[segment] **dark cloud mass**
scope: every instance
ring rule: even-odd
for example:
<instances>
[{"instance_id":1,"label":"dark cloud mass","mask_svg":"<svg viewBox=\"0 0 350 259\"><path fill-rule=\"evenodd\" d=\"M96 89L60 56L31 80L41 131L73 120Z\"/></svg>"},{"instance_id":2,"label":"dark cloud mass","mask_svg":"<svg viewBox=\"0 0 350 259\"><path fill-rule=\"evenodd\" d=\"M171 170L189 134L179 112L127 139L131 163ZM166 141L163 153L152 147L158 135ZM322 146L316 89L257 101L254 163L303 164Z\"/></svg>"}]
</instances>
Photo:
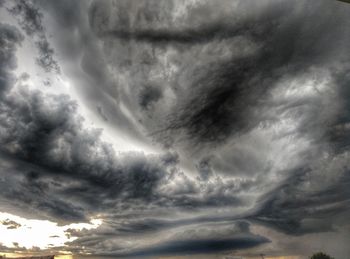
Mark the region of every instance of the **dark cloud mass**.
<instances>
[{"instance_id":1,"label":"dark cloud mass","mask_svg":"<svg viewBox=\"0 0 350 259\"><path fill-rule=\"evenodd\" d=\"M142 250L131 253L130 256L146 256L150 255L179 254L185 254L212 253L235 249L246 249L260 244L266 242L266 239L258 237L259 238L240 238L224 239L220 240L216 239L200 240L188 240L174 241L170 243L165 243L155 248L146 248Z\"/></svg>"},{"instance_id":2,"label":"dark cloud mass","mask_svg":"<svg viewBox=\"0 0 350 259\"><path fill-rule=\"evenodd\" d=\"M332 0L309 1L303 0L231 0L209 1L183 0L175 1L139 0L67 1L18 0L0 2L0 77L0 216L10 213L26 218L52 221L64 230L61 234L51 232L47 247L27 247L16 239L4 244L0 236L0 252L26 251L51 252L65 251L83 255L87 254L120 257L206 256L220 258L228 254L257 256L262 253L278 256L294 255L303 258L320 249L342 259L350 252L345 243L349 241L350 193L349 135L350 127L350 55L348 51L350 40L350 5ZM0 221L0 231L21 231L26 225L19 219L5 215ZM71 223L88 223L100 218L102 224L93 228L85 227L80 229ZM66 242L55 246L51 239L60 239L63 232Z\"/></svg>"},{"instance_id":3,"label":"dark cloud mass","mask_svg":"<svg viewBox=\"0 0 350 259\"><path fill-rule=\"evenodd\" d=\"M53 48L51 48L47 38L43 24L43 15L40 11L31 1L21 0L13 1L14 5L9 8L9 12L19 20L19 24L26 34L29 36L36 38L35 44L38 50L39 55L36 59L38 65L42 67L47 72L53 71L59 73L60 69L57 62L54 58L54 52Z\"/></svg>"},{"instance_id":4,"label":"dark cloud mass","mask_svg":"<svg viewBox=\"0 0 350 259\"><path fill-rule=\"evenodd\" d=\"M11 70L15 68L17 60L14 53L16 49L21 43L23 41L23 37L18 30L14 27L7 24L1 23L1 28L0 26L1 32L0 43L1 49L0 56L1 54L0 65L0 77L1 83L0 94L2 95L11 85L15 79L13 75L11 74Z\"/></svg>"}]
</instances>

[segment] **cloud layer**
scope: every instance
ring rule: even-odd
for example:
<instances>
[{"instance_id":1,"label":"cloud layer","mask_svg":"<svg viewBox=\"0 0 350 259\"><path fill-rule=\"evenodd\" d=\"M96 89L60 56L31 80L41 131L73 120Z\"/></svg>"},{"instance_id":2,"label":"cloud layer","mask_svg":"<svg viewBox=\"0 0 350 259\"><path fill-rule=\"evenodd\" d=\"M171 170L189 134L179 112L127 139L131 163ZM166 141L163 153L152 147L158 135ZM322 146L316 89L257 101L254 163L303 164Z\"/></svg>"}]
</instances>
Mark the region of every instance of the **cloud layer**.
<instances>
[{"instance_id":1,"label":"cloud layer","mask_svg":"<svg viewBox=\"0 0 350 259\"><path fill-rule=\"evenodd\" d=\"M65 229L66 235L77 238L60 248L75 253L132 257L237 253L256 255L267 250L275 254L291 251L292 247L276 241L276 236L283 235L286 240L314 235L312 241L335 234L341 243L350 229L347 219L350 215L349 168L349 82L350 58L347 48L350 38L349 6L335 1L324 0L313 3L306 1L236 1L222 0L214 3L207 1L129 1L18 1L3 1L1 11L5 18L0 25L0 201L2 211L29 218L54 221L61 225L89 221L93 218L102 219L102 225L93 229ZM14 230L21 225L9 219L0 223ZM296 254L303 255L312 251L297 245ZM349 249L345 246L338 249L338 256L344 256ZM18 244L1 250L20 249Z\"/></svg>"}]
</instances>

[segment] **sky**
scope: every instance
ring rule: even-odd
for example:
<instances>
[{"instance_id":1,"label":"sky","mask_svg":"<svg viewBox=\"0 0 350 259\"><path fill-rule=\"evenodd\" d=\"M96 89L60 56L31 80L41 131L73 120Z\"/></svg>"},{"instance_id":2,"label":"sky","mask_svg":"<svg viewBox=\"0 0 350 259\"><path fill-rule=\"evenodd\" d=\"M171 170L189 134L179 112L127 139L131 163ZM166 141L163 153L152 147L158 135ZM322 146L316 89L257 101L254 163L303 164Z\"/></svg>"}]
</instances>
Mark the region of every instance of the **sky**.
<instances>
[{"instance_id":1,"label":"sky","mask_svg":"<svg viewBox=\"0 0 350 259\"><path fill-rule=\"evenodd\" d=\"M303 259L318 251L329 253L337 259L348 259L350 252L350 101L350 4L334 0L80 0L0 0L0 254L67 254L63 259L76 258L199 258L218 259L259 258L262 253L269 259Z\"/></svg>"}]
</instances>

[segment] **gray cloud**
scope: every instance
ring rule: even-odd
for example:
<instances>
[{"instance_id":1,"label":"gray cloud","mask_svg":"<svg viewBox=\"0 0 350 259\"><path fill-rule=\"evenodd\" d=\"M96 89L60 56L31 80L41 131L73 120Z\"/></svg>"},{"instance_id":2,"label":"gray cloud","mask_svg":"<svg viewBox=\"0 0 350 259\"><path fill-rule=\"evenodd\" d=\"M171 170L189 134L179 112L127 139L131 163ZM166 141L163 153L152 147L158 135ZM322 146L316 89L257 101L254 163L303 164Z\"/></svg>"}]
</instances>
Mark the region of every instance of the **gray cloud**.
<instances>
[{"instance_id":1,"label":"gray cloud","mask_svg":"<svg viewBox=\"0 0 350 259\"><path fill-rule=\"evenodd\" d=\"M29 205L34 206L40 211L46 211L49 215L67 220L74 220L86 218L82 212L83 208L74 205L57 196L51 196L52 190L78 195L83 191L80 178L94 189L89 195L99 190L109 189L103 194L112 197L137 198L148 199L165 173L166 162L162 162L161 158L149 158L141 154L126 154L119 162L110 146L99 139L100 129L84 130L82 123L82 118L76 114L77 105L66 96L62 95L45 95L41 92L28 90L25 85L21 85L16 89L6 89L13 90L2 97L1 112L1 152L14 163L24 164L23 168L13 169L21 171L23 176L3 173L2 177L13 184L2 186L2 195L11 202L25 207ZM19 44L22 39L17 29L3 24L1 30L1 39L3 54L11 63L7 62L2 65L3 79L11 78L5 83L11 87L15 81L10 71L15 68L15 61L14 56L15 44ZM62 179L75 179L77 183L70 186L61 185L58 178ZM35 171L30 171L26 176L27 168L31 168Z\"/></svg>"},{"instance_id":2,"label":"gray cloud","mask_svg":"<svg viewBox=\"0 0 350 259\"><path fill-rule=\"evenodd\" d=\"M3 92L10 88L14 82L15 78L11 73L11 70L15 68L17 60L16 59L15 52L17 48L21 43L23 41L23 37L19 31L14 27L7 24L1 23L0 28L0 45L1 49L0 56L1 57L0 62L0 97L3 93Z\"/></svg>"},{"instance_id":3,"label":"gray cloud","mask_svg":"<svg viewBox=\"0 0 350 259\"><path fill-rule=\"evenodd\" d=\"M137 5L131 1L107 1L102 3L96 2L90 8L89 18L92 29L105 44L103 50L108 56L98 56L118 72L126 75L127 79L124 86L115 81L115 88L108 82L108 93L113 87L119 94L114 94L116 99L123 98L123 104L133 111L136 120L158 141L166 145L176 143L177 146L186 145L185 149L212 143L217 145L237 135L247 133L261 123L269 119L269 93L285 75L291 77L301 76L314 67L326 67L339 58L335 45L329 46L329 38L337 39L330 44L342 44L343 13L338 7L329 5L333 12L325 12L326 3L313 4L312 8L305 2L284 4L267 2L255 5L241 2L237 3L240 13L234 20L231 14L222 10L229 5L224 1L214 8L209 3L190 6L181 20L177 20L174 14L177 7L175 3L143 2ZM150 114L147 105L136 96L125 95L126 87L142 93L145 80L152 85L162 85L162 93ZM330 21L325 16L333 17L334 11L340 15L332 22L319 26L320 21ZM177 71L172 75L166 73L168 63L174 63ZM95 58L83 60L84 67L89 67ZM166 103L167 91L176 97ZM215 10L211 18L207 19L208 10ZM169 62L165 65L159 57L164 57ZM158 73L157 79L153 79L154 73ZM222 50L215 50L219 45ZM319 19L320 12L324 18ZM103 77L112 78L110 74ZM119 10L130 10L123 13ZM155 92L150 89L149 94Z\"/></svg>"},{"instance_id":4,"label":"gray cloud","mask_svg":"<svg viewBox=\"0 0 350 259\"><path fill-rule=\"evenodd\" d=\"M126 208L139 207L137 200L150 202L149 206L182 207L192 209L204 207L236 205L243 205L244 201L227 192L228 188L235 188L233 182L224 183L219 177L214 183L198 182L187 177L176 168L178 162L175 154L168 153L163 156L148 156L136 152L125 153L117 156L111 146L100 139L101 131L97 129L84 129L83 119L77 112L77 104L67 96L45 94L38 90L29 90L23 81L18 81L15 87L2 98L1 113L1 150L4 157L14 166L7 169L8 173L3 174L4 181L12 184L3 186L1 194L8 203L23 209L38 210L41 214L58 220L69 221L86 220L86 216L110 209L114 210L120 206ZM170 189L166 187L179 176L189 188L183 189L178 187ZM115 205L118 200L121 205ZM131 202L125 204L126 199Z\"/></svg>"},{"instance_id":5,"label":"gray cloud","mask_svg":"<svg viewBox=\"0 0 350 259\"><path fill-rule=\"evenodd\" d=\"M345 187L349 182L349 175L348 152L323 160L317 160L307 168L302 168L295 172L278 187L270 193L265 196L260 202L262 207L257 211L253 218L283 231L288 234L297 235L302 235L306 233L336 231L337 227L344 224L349 215L350 209L349 202L350 194Z\"/></svg>"},{"instance_id":6,"label":"gray cloud","mask_svg":"<svg viewBox=\"0 0 350 259\"><path fill-rule=\"evenodd\" d=\"M209 223L200 224L197 222L194 226L188 225L184 228L181 228L173 233L169 231L165 232L158 228L156 235L163 235L167 236L150 245L146 246L137 242L129 247L117 246L124 242L119 239L121 234L124 239L128 237L120 233L113 231L108 232L94 231L88 231L81 233L80 238L71 243L78 249L83 245L103 255L118 257L140 257L162 255L174 255L201 254L222 253L228 250L235 250L246 249L259 246L268 243L269 240L261 236L250 233L250 224L243 221L231 221L233 222L213 223ZM169 237L168 233L172 233Z\"/></svg>"},{"instance_id":7,"label":"gray cloud","mask_svg":"<svg viewBox=\"0 0 350 259\"><path fill-rule=\"evenodd\" d=\"M33 1L19 0L14 1L14 5L9 8L8 9L11 14L16 17L21 27L28 36L35 38L35 44L38 50L39 55L36 59L38 65L48 72L52 71L58 73L60 72L60 68L57 62L54 57L54 49L51 47L46 35L45 29L43 23L43 19L44 15L42 13Z\"/></svg>"},{"instance_id":8,"label":"gray cloud","mask_svg":"<svg viewBox=\"0 0 350 259\"><path fill-rule=\"evenodd\" d=\"M219 1L215 3L184 1L122 1L53 1L15 1L9 10L25 34L26 38L15 27L5 24L0 25L0 171L0 203L11 212L63 223L85 221L97 216L105 221L98 229L77 231L73 229L66 230L67 235L78 238L63 248L74 252L111 255L119 257L197 254L249 249L254 253L269 244L269 232L260 236L257 230L262 225L291 237L345 231L349 214L348 172L349 120L349 57L347 46L350 39L348 10L340 3L323 0L313 4L306 1ZM67 95L49 92L38 84L32 89L29 82L32 75L16 76L16 51L24 40L31 40L39 51L38 65L50 71L60 71L68 79L72 92L78 96L76 101ZM105 141L103 127L116 134L116 138L131 140L143 147L149 147L155 153L138 151L119 152L118 144ZM80 107L95 115L84 121ZM49 41L47 27L57 32ZM97 125L90 128L90 120Z\"/></svg>"},{"instance_id":9,"label":"gray cloud","mask_svg":"<svg viewBox=\"0 0 350 259\"><path fill-rule=\"evenodd\" d=\"M195 240L185 240L175 241L159 245L156 247L142 249L138 251L133 252L129 254L122 254L122 256L130 256L169 255L199 254L204 253L206 254L211 253L215 253L230 250L245 249L253 247L267 242L266 238L259 237L251 238L253 237L247 238L241 237L243 238L219 239Z\"/></svg>"}]
</instances>

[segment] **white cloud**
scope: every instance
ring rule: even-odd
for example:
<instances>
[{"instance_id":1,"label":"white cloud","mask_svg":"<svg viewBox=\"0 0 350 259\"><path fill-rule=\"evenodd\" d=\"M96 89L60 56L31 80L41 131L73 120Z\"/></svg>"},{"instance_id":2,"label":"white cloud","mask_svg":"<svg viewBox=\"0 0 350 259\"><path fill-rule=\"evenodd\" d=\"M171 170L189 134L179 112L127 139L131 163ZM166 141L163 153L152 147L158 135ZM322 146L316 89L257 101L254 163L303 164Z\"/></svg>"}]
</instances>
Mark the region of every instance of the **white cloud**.
<instances>
[{"instance_id":1,"label":"white cloud","mask_svg":"<svg viewBox=\"0 0 350 259\"><path fill-rule=\"evenodd\" d=\"M54 222L46 220L37 220L24 218L8 213L0 212L0 243L1 244L9 248L22 247L29 249L36 247L42 249L46 249L64 246L66 242L74 241L78 237L68 237L66 231L69 229L80 231L84 229L88 230L97 228L102 224L102 220L96 218L90 220L90 223L76 223L60 226ZM6 225L1 224L4 221L13 221L19 224L17 228L10 228Z\"/></svg>"}]
</instances>

